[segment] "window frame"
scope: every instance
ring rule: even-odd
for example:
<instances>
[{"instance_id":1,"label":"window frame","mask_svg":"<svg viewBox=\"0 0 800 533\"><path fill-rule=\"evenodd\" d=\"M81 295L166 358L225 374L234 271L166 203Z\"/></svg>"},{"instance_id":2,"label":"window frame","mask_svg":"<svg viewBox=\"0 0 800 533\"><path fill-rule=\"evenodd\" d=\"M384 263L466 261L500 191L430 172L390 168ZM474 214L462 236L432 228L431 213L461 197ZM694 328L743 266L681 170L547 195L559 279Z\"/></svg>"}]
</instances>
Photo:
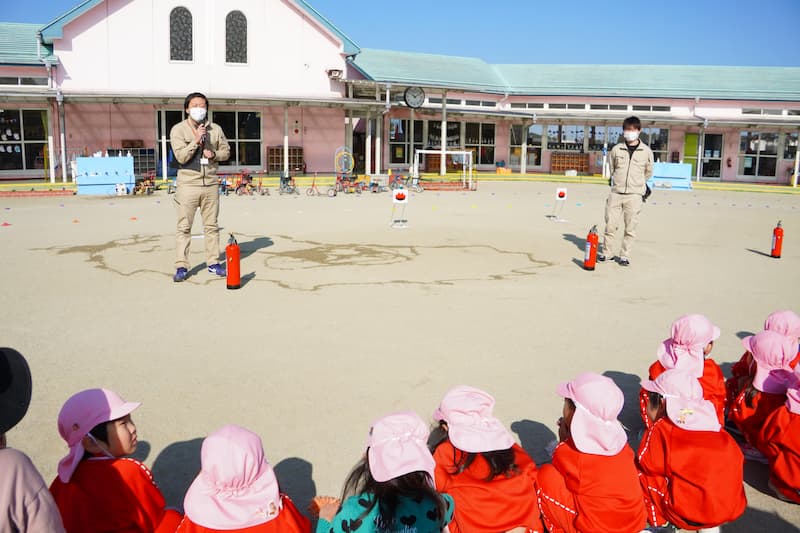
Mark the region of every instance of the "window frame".
<instances>
[{"instance_id":1,"label":"window frame","mask_svg":"<svg viewBox=\"0 0 800 533\"><path fill-rule=\"evenodd\" d=\"M19 146L20 150L21 168L0 169L0 175L19 174L19 173L30 174L41 172L47 172L48 168L45 162L48 156L48 137L50 133L49 115L47 108L39 107L23 107L19 108L3 108L3 113L16 112L19 123L19 139L3 140L0 137L0 146L3 146L3 153L7 147ZM25 112L31 112L44 113L45 121L43 139L27 139L25 133L25 121L24 116ZM41 144L43 152L43 160L41 168L36 167L28 168L27 163L28 147ZM6 135L7 128L1 126L0 135Z\"/></svg>"},{"instance_id":2,"label":"window frame","mask_svg":"<svg viewBox=\"0 0 800 533\"><path fill-rule=\"evenodd\" d=\"M739 130L738 136L737 165L736 169L738 177L746 179L770 178L775 180L780 179L778 168L783 154L781 152L781 132L777 131L745 130ZM776 149L775 154L762 153L760 141L763 135L775 135ZM755 153L742 152L742 144L744 134L750 143L759 142L757 151L756 149ZM760 174L762 160L774 160L774 174ZM756 171L752 174L743 173L746 168L745 164L748 158L753 159L753 166Z\"/></svg>"},{"instance_id":3,"label":"window frame","mask_svg":"<svg viewBox=\"0 0 800 533\"><path fill-rule=\"evenodd\" d=\"M249 22L247 16L239 8L229 11L225 18L225 64L231 66L247 66L249 63ZM244 40L244 53L245 61L241 62L237 61L230 61L228 55L228 44L229 32L228 23L231 16L239 13L244 20L244 27L245 31Z\"/></svg>"},{"instance_id":4,"label":"window frame","mask_svg":"<svg viewBox=\"0 0 800 533\"><path fill-rule=\"evenodd\" d=\"M464 151L476 150L473 157L473 165L480 165L484 166L495 165L497 161L497 124L492 122L464 122ZM470 143L466 137L466 129L471 125L478 124L478 144ZM493 141L490 143L484 142L484 126L491 126L493 129ZM483 162L484 149L491 148L492 158L492 162Z\"/></svg>"},{"instance_id":5,"label":"window frame","mask_svg":"<svg viewBox=\"0 0 800 533\"><path fill-rule=\"evenodd\" d=\"M264 138L264 114L262 110L254 109L224 109L216 110L212 109L210 115L210 120L215 123L220 127L218 122L215 120L215 116L224 113L234 113L235 132L223 131L231 148L231 153L230 158L226 161L219 163L221 170L226 171L231 170L235 171L243 168L254 169L264 168L265 155ZM240 115L245 113L254 113L258 115L259 119L258 138L239 138ZM239 144L258 144L258 149L259 159L257 163L248 163L242 164L240 160Z\"/></svg>"},{"instance_id":6,"label":"window frame","mask_svg":"<svg viewBox=\"0 0 800 533\"><path fill-rule=\"evenodd\" d=\"M539 128L539 133L540 139L539 143L531 142L526 143L527 152L526 163L526 168L538 168L542 167L542 154L545 135L544 124L532 124L528 126L526 134L526 140L530 141L533 129ZM521 156L522 144L515 144L514 139L515 139L514 128L522 129L524 126L517 124L512 124L509 129L509 152L508 159L509 167L516 168L521 168ZM538 158L538 164L531 162L531 156ZM519 150L519 155L514 155L515 150ZM520 131L519 139L521 139L523 131ZM512 160L515 156L517 159L516 163Z\"/></svg>"},{"instance_id":7,"label":"window frame","mask_svg":"<svg viewBox=\"0 0 800 533\"><path fill-rule=\"evenodd\" d=\"M389 125L389 130L387 136L389 147L389 165L403 166L404 165L411 165L413 161L413 150L417 148L421 150L425 148L424 137L424 121L419 119L414 119L414 133L415 139L409 139L410 125L411 118L390 118ZM402 122L404 140L400 141L392 140L392 122L397 121ZM404 154L404 161L396 161L394 156L396 147L402 147ZM419 137L419 141L415 140Z\"/></svg>"},{"instance_id":8,"label":"window frame","mask_svg":"<svg viewBox=\"0 0 800 533\"><path fill-rule=\"evenodd\" d=\"M194 63L195 59L194 19L194 16L189 8L183 5L179 5L170 10L168 22L169 34L169 62L174 63L178 63L189 64ZM190 59L174 59L172 53L173 29L172 25L173 21L173 14L177 11L183 9L189 14L190 20L190 26L189 30L191 42Z\"/></svg>"}]
</instances>

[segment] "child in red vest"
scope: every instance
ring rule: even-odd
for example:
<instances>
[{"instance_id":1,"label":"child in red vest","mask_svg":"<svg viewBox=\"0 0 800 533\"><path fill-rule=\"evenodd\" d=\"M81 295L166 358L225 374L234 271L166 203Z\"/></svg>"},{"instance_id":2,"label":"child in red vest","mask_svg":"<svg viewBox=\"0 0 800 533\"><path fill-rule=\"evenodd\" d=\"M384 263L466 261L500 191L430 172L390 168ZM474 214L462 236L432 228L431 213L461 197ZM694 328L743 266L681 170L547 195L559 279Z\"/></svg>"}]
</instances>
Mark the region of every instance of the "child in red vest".
<instances>
[{"instance_id":1,"label":"child in red vest","mask_svg":"<svg viewBox=\"0 0 800 533\"><path fill-rule=\"evenodd\" d=\"M699 380L703 390L703 396L714 404L720 423L724 423L724 416L726 405L726 393L724 376L719 366L709 355L713 348L713 343L720 337L720 329L704 316L696 313L679 317L672 325L670 338L665 340L658 348L657 359L649 368L649 379L653 380L666 369L679 369L684 370ZM647 429L652 423L646 414L648 399L648 391L640 389L640 413Z\"/></svg>"},{"instance_id":2,"label":"child in red vest","mask_svg":"<svg viewBox=\"0 0 800 533\"><path fill-rule=\"evenodd\" d=\"M743 484L743 456L737 444L727 432L722 430L713 403L703 399L703 391L697 379L683 370L672 369L664 372L653 381L643 381L642 387L649 392L648 415L652 423L645 433L638 452L638 465L650 523L664 531L674 525L685 530L706 532L719 531L719 526L736 519L743 513L747 505Z\"/></svg>"},{"instance_id":3,"label":"child in red vest","mask_svg":"<svg viewBox=\"0 0 800 533\"><path fill-rule=\"evenodd\" d=\"M634 460L634 453L628 445L624 429L617 419L624 403L623 393L610 378L590 373L585 373L558 387L558 392L564 399L563 418L559 420L559 442L554 451L552 464L540 467L537 479L537 495L544 524L550 533L579 533L598 532L639 533L646 524L646 512Z\"/></svg>"},{"instance_id":4,"label":"child in red vest","mask_svg":"<svg viewBox=\"0 0 800 533\"><path fill-rule=\"evenodd\" d=\"M767 417L760 431L758 440L761 444L761 449L769 462L770 472L769 486L780 499L800 504L800 365L795 370L795 381L787 390L785 404L774 411Z\"/></svg>"},{"instance_id":5,"label":"child in red vest","mask_svg":"<svg viewBox=\"0 0 800 533\"><path fill-rule=\"evenodd\" d=\"M448 391L433 415L445 437L434 449L436 490L452 495L455 502L454 520L449 524L449 533L493 533L511 531L543 533L534 487L537 472L535 463L513 439L500 420L493 416L494 398L484 391L466 386L460 386Z\"/></svg>"},{"instance_id":6,"label":"child in red vest","mask_svg":"<svg viewBox=\"0 0 800 533\"><path fill-rule=\"evenodd\" d=\"M726 380L726 384L728 403L731 404L745 386L749 384L755 372L756 366L751 353L746 350L738 362L733 365L731 369L732 377ZM764 330L778 333L787 337L796 344L800 343L800 316L789 310L772 312L767 318L764 324ZM800 348L797 355L789 364L790 368L795 369L800 359Z\"/></svg>"},{"instance_id":7,"label":"child in red vest","mask_svg":"<svg viewBox=\"0 0 800 533\"><path fill-rule=\"evenodd\" d=\"M188 490L184 502L185 517L175 533L214 533L222 531L256 533L310 533L310 521L299 513L291 500L281 493L273 470L265 457L261 439L255 434L239 426L227 425L208 436L203 443L201 453L201 471Z\"/></svg>"},{"instance_id":8,"label":"child in red vest","mask_svg":"<svg viewBox=\"0 0 800 533\"><path fill-rule=\"evenodd\" d=\"M747 442L743 448L746 459L767 462L763 455L762 446L759 435L768 416L786 402L786 390L794 381L794 376L789 364L796 355L796 343L783 335L770 331L764 331L754 336L746 337L743 341L746 350L752 354L756 367L753 376L733 401L729 415L729 419L739 430Z\"/></svg>"},{"instance_id":9,"label":"child in red vest","mask_svg":"<svg viewBox=\"0 0 800 533\"><path fill-rule=\"evenodd\" d=\"M173 533L182 517L176 511L165 509L165 502L147 467L141 463L125 456L132 454L137 446L137 432L130 415L141 403L126 402L114 392L106 389L89 389L78 393L69 398L60 411L58 419L58 431L69 447L69 454L59 462L57 478L52 482L50 489L63 518L65 528L68 533L142 532Z\"/></svg>"}]
</instances>

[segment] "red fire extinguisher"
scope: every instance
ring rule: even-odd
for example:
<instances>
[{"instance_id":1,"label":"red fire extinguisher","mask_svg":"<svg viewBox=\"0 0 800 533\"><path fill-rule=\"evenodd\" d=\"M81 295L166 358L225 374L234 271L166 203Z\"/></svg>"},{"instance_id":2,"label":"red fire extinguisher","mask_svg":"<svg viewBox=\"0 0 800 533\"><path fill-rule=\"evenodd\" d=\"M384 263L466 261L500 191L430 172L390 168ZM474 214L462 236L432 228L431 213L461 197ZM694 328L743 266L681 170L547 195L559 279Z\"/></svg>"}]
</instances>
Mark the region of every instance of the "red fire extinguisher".
<instances>
[{"instance_id":1,"label":"red fire extinguisher","mask_svg":"<svg viewBox=\"0 0 800 533\"><path fill-rule=\"evenodd\" d=\"M585 250L585 254L583 266L585 270L591 271L595 270L599 238L598 236L597 227L595 224L591 229L586 239Z\"/></svg>"},{"instance_id":2,"label":"red fire extinguisher","mask_svg":"<svg viewBox=\"0 0 800 533\"><path fill-rule=\"evenodd\" d=\"M227 266L227 289L239 289L241 285L240 270L240 248L233 234L230 234L229 242L225 250Z\"/></svg>"},{"instance_id":3,"label":"red fire extinguisher","mask_svg":"<svg viewBox=\"0 0 800 533\"><path fill-rule=\"evenodd\" d=\"M773 233L771 253L771 257L776 258L781 258L783 235L784 237L784 232L781 221L778 221L777 226L774 228Z\"/></svg>"}]
</instances>

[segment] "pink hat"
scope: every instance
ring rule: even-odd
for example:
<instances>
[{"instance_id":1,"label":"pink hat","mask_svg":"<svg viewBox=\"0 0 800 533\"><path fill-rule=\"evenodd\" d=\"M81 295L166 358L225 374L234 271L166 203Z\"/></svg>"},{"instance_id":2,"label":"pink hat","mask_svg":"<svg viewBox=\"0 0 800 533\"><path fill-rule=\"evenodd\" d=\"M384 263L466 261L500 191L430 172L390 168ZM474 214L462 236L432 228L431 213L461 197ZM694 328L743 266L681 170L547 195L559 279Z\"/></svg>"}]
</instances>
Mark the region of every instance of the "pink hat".
<instances>
[{"instance_id":1,"label":"pink hat","mask_svg":"<svg viewBox=\"0 0 800 533\"><path fill-rule=\"evenodd\" d=\"M685 369L695 377L699 378L703 375L704 359L704 349L711 342L717 340L720 336L720 329L712 323L707 317L697 314L690 314L678 318L672 325L670 338L665 340L659 347L657 353L658 359L666 369Z\"/></svg>"},{"instance_id":2,"label":"pink hat","mask_svg":"<svg viewBox=\"0 0 800 533\"><path fill-rule=\"evenodd\" d=\"M460 450L471 453L478 453L499 450L505 450L511 448L514 443L514 439L499 420L492 415L495 400L491 395L479 389L467 386L458 386L447 392L433 416L436 421L444 420L448 425L448 436L452 444Z\"/></svg>"},{"instance_id":3,"label":"pink hat","mask_svg":"<svg viewBox=\"0 0 800 533\"><path fill-rule=\"evenodd\" d=\"M626 444L627 438L623 427L617 419L622 409L624 402L623 393L610 378L592 373L582 373L571 381L559 385L556 390L560 396L571 399L576 405L570 428L570 432L577 448L582 452L596 455L611 456L618 454Z\"/></svg>"},{"instance_id":4,"label":"pink hat","mask_svg":"<svg viewBox=\"0 0 800 533\"><path fill-rule=\"evenodd\" d=\"M58 431L69 447L69 453L58 463L58 475L62 482L67 483L83 457L85 451L82 445L82 439L97 425L101 423L116 420L129 414L142 404L137 402L126 402L115 392L105 389L88 389L75 394L66 401L61 410L58 417Z\"/></svg>"},{"instance_id":5,"label":"pink hat","mask_svg":"<svg viewBox=\"0 0 800 533\"><path fill-rule=\"evenodd\" d=\"M377 482L385 482L409 473L420 471L426 472L433 478L435 462L427 446L427 440L429 433L428 427L416 413L410 412L401 412L384 416L373 423L368 440L368 458L371 475Z\"/></svg>"},{"instance_id":6,"label":"pink hat","mask_svg":"<svg viewBox=\"0 0 800 533\"><path fill-rule=\"evenodd\" d=\"M751 353L756 364L756 369L752 385L759 391L776 394L784 394L788 386L792 383L793 374L789 364L796 355L797 348L796 341L779 333L766 330L753 336L745 337L742 342L746 350Z\"/></svg>"},{"instance_id":7,"label":"pink hat","mask_svg":"<svg viewBox=\"0 0 800 533\"><path fill-rule=\"evenodd\" d=\"M796 342L798 337L800 337L800 316L789 310L772 312L767 318L764 324L764 329L778 333L791 338Z\"/></svg>"},{"instance_id":8,"label":"pink hat","mask_svg":"<svg viewBox=\"0 0 800 533\"><path fill-rule=\"evenodd\" d=\"M786 405L790 412L796 414L800 414L800 364L795 369L794 380L793 384L787 389L786 396L787 396Z\"/></svg>"},{"instance_id":9,"label":"pink hat","mask_svg":"<svg viewBox=\"0 0 800 533\"><path fill-rule=\"evenodd\" d=\"M667 415L670 420L680 428L692 431L719 431L721 427L714 405L709 401L703 399L703 390L699 380L685 371L676 369L671 369L662 373L654 380L643 380L641 386L646 390L657 393L665 398Z\"/></svg>"},{"instance_id":10,"label":"pink hat","mask_svg":"<svg viewBox=\"0 0 800 533\"><path fill-rule=\"evenodd\" d=\"M244 428L234 425L226 425L211 434L204 440L201 451L201 471L187 491L184 501L185 512L191 521L206 528L221 530L244 529L269 522L279 515L282 505L278 483L273 470L265 458L262 442L259 436Z\"/></svg>"}]
</instances>

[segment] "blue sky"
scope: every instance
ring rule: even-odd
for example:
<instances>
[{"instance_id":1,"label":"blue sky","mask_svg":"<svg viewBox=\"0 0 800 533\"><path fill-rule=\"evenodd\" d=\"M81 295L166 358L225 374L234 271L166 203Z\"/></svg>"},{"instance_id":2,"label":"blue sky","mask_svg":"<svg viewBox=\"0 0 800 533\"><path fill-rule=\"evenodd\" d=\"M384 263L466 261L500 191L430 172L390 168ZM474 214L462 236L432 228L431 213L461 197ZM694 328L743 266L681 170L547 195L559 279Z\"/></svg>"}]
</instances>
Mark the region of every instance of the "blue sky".
<instances>
[{"instance_id":1,"label":"blue sky","mask_svg":"<svg viewBox=\"0 0 800 533\"><path fill-rule=\"evenodd\" d=\"M362 47L377 48L479 57L493 63L638 64L691 64L769 66L800 66L800 0L672 0L664 2L602 2L595 0L520 0L466 1L452 0L436 2L428 0L308 0L311 4L330 19ZM0 15L1 21L45 23L78 4L81 0L23 0L6 3Z\"/></svg>"}]
</instances>

